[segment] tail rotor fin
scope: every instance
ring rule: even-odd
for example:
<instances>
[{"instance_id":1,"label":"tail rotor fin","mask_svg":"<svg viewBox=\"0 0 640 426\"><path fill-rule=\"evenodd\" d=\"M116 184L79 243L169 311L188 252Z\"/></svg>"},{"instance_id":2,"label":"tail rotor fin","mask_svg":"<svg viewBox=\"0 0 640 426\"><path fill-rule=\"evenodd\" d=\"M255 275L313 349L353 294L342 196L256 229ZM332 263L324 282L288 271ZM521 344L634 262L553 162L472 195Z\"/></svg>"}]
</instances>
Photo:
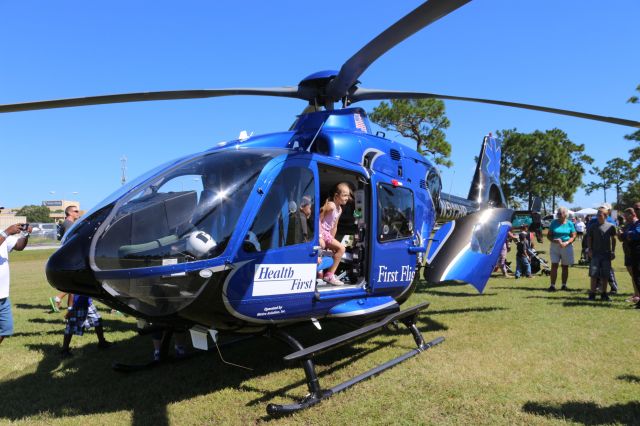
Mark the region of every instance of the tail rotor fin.
<instances>
[{"instance_id":1,"label":"tail rotor fin","mask_svg":"<svg viewBox=\"0 0 640 426\"><path fill-rule=\"evenodd\" d=\"M501 142L490 134L484 137L474 175L469 192L468 199L477 203L481 208L489 206L506 207L507 205L500 183Z\"/></svg>"}]
</instances>

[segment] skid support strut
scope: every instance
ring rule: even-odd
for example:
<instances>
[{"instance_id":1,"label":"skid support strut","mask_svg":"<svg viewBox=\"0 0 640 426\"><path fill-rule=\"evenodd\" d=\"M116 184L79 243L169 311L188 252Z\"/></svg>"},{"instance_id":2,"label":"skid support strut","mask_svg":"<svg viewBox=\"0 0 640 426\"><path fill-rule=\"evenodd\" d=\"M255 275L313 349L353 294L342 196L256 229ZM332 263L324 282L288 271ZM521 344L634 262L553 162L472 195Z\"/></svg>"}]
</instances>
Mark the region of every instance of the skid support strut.
<instances>
[{"instance_id":1,"label":"skid support strut","mask_svg":"<svg viewBox=\"0 0 640 426\"><path fill-rule=\"evenodd\" d=\"M309 394L298 403L284 405L274 404L268 404L267 409L268 414L275 416L284 415L312 406L329 397L402 362L444 341L444 337L439 337L429 342L425 343L422 335L416 325L418 313L428 307L429 303L423 303L408 309L392 314L373 324L368 325L353 331L306 348L288 333L280 329L273 331L270 336L285 343L295 351L285 357L285 361L300 361L305 373ZM410 330L417 347L406 353L366 372L329 389L322 389L316 373L313 358L319 354L331 350L378 331L390 323L394 323L398 321L402 323Z\"/></svg>"}]
</instances>

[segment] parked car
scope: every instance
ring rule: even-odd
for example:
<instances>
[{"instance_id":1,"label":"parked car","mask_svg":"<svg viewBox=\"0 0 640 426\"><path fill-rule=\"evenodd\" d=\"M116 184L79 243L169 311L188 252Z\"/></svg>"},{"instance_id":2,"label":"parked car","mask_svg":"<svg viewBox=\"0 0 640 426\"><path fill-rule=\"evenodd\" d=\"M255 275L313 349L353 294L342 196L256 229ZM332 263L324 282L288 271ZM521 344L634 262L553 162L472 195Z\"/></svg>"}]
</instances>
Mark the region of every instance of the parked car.
<instances>
[{"instance_id":1,"label":"parked car","mask_svg":"<svg viewBox=\"0 0 640 426\"><path fill-rule=\"evenodd\" d=\"M33 228L32 235L34 236L46 238L55 240L57 235L57 227L56 223L30 223Z\"/></svg>"},{"instance_id":2,"label":"parked car","mask_svg":"<svg viewBox=\"0 0 640 426\"><path fill-rule=\"evenodd\" d=\"M551 222L554 218L554 215L547 215L542 218L541 222L543 229L549 228Z\"/></svg>"},{"instance_id":3,"label":"parked car","mask_svg":"<svg viewBox=\"0 0 640 426\"><path fill-rule=\"evenodd\" d=\"M512 217L512 227L515 229L522 227L524 225L529 225L532 223L532 219L530 211L515 211Z\"/></svg>"}]
</instances>

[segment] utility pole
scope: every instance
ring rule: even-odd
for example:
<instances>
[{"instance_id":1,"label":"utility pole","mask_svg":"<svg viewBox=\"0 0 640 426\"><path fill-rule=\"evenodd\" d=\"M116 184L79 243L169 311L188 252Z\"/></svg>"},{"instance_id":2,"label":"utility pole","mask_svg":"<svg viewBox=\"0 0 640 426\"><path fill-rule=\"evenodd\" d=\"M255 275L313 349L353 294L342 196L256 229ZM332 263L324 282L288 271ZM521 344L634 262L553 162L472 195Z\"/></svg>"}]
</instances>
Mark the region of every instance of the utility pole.
<instances>
[{"instance_id":1,"label":"utility pole","mask_svg":"<svg viewBox=\"0 0 640 426\"><path fill-rule=\"evenodd\" d=\"M121 185L124 185L126 182L126 166L127 160L126 156L123 155L121 159Z\"/></svg>"}]
</instances>

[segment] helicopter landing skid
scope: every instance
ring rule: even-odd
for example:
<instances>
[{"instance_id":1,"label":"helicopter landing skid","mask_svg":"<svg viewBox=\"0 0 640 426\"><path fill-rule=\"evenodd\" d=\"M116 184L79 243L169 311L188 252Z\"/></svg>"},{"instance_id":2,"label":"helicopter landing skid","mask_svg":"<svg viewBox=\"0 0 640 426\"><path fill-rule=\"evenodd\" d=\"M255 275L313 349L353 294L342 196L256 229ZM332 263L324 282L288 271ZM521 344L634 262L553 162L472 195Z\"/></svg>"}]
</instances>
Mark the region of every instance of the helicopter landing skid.
<instances>
[{"instance_id":1,"label":"helicopter landing skid","mask_svg":"<svg viewBox=\"0 0 640 426\"><path fill-rule=\"evenodd\" d=\"M300 361L305 372L309 394L298 403L282 405L276 404L267 404L267 414L274 416L279 416L289 414L314 405L327 398L400 363L444 341L444 337L439 337L429 342L425 342L421 333L416 325L418 313L428 307L430 303L422 303L411 308L388 315L378 322L370 324L353 331L309 347L305 348L291 335L280 329L273 331L270 336L287 344L297 351L286 356L284 361ZM415 341L417 348L378 366L364 373L329 389L321 389L315 369L313 358L318 355L373 333L392 323L397 323L398 321L403 323L410 331Z\"/></svg>"}]
</instances>

